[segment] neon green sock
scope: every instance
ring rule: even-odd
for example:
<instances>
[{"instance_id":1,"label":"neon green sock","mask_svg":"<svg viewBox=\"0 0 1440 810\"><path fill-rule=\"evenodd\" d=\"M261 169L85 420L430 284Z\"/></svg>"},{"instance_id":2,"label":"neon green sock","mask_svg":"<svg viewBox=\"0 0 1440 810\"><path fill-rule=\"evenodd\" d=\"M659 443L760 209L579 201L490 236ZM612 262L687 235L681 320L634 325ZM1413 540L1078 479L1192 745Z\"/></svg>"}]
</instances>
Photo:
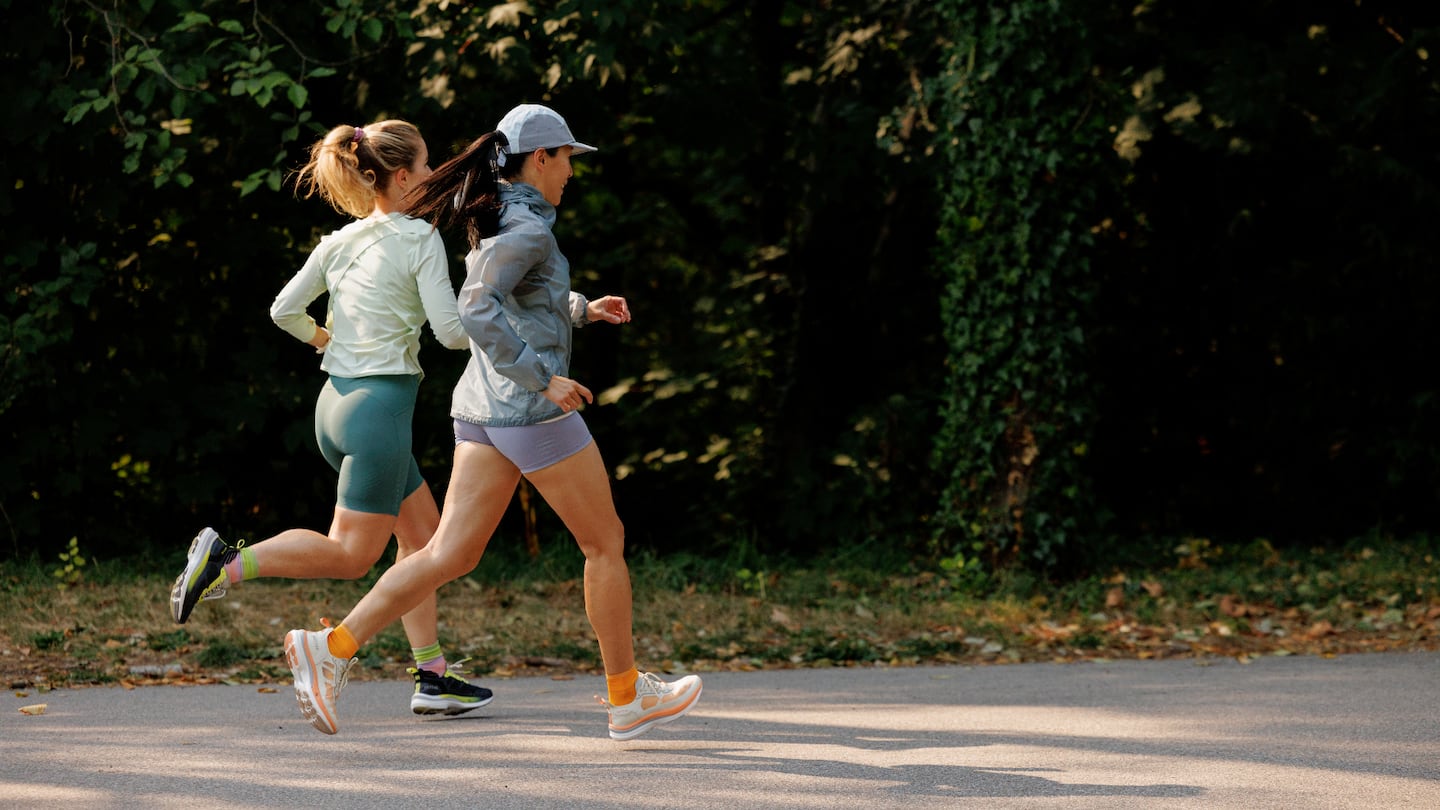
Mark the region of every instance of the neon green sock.
<instances>
[{"instance_id":1,"label":"neon green sock","mask_svg":"<svg viewBox=\"0 0 1440 810\"><path fill-rule=\"evenodd\" d=\"M425 670L437 675L444 675L447 669L447 663L441 647L438 642L422 648L411 648L415 660L417 669Z\"/></svg>"},{"instance_id":2,"label":"neon green sock","mask_svg":"<svg viewBox=\"0 0 1440 810\"><path fill-rule=\"evenodd\" d=\"M255 558L255 550L247 547L240 549L238 554L225 565L225 569L229 583L237 583L257 578L259 577L258 564Z\"/></svg>"}]
</instances>

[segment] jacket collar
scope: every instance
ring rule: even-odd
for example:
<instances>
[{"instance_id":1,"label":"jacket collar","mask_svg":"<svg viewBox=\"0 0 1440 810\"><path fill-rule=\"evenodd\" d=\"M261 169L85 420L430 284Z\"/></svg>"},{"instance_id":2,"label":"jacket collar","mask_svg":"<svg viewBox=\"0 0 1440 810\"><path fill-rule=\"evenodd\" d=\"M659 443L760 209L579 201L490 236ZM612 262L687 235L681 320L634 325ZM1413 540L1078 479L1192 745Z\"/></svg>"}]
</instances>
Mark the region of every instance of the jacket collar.
<instances>
[{"instance_id":1,"label":"jacket collar","mask_svg":"<svg viewBox=\"0 0 1440 810\"><path fill-rule=\"evenodd\" d=\"M499 184L499 199L503 205L523 205L545 221L547 225L553 227L556 217L556 209L543 196L539 189L529 184L521 182Z\"/></svg>"}]
</instances>

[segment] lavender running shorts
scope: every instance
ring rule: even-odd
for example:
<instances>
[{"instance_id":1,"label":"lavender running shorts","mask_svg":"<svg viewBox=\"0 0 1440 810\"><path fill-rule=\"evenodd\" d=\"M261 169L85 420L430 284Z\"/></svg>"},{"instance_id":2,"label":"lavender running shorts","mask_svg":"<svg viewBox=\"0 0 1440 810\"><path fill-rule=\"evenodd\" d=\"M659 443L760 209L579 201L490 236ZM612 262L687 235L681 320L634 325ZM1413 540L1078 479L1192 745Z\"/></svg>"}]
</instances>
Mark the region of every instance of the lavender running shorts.
<instances>
[{"instance_id":1,"label":"lavender running shorts","mask_svg":"<svg viewBox=\"0 0 1440 810\"><path fill-rule=\"evenodd\" d=\"M572 412L555 419L533 425L502 427L487 427L457 419L453 421L456 445L464 442L476 442L494 447L525 474L546 468L579 452L593 440L586 425L578 412Z\"/></svg>"}]
</instances>

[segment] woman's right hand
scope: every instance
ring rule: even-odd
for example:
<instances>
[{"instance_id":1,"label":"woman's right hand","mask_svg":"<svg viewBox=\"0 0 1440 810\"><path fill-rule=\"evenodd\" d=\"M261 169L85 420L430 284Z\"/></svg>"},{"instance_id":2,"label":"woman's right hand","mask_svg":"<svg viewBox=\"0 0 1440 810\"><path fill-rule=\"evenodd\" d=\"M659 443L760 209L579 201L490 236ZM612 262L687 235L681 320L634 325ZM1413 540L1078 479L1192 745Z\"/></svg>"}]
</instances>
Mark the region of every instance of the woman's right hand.
<instances>
[{"instance_id":1,"label":"woman's right hand","mask_svg":"<svg viewBox=\"0 0 1440 810\"><path fill-rule=\"evenodd\" d=\"M317 354L324 354L331 340L331 333L324 328L317 326L315 334L308 343L315 348Z\"/></svg>"},{"instance_id":2,"label":"woman's right hand","mask_svg":"<svg viewBox=\"0 0 1440 810\"><path fill-rule=\"evenodd\" d=\"M541 393L547 399L558 406L566 413L576 410L584 403L593 402L593 396L590 390L572 379L558 375L553 375L549 384Z\"/></svg>"}]
</instances>

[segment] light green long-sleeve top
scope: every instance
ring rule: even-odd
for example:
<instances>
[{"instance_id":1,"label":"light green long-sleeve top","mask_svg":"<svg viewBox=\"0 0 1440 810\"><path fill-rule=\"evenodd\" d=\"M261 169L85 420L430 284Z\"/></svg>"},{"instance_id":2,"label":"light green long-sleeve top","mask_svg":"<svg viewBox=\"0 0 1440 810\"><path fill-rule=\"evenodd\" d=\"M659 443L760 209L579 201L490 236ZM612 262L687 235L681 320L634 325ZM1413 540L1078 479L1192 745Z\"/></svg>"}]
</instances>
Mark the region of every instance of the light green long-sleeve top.
<instances>
[{"instance_id":1,"label":"light green long-sleeve top","mask_svg":"<svg viewBox=\"0 0 1440 810\"><path fill-rule=\"evenodd\" d=\"M330 294L328 325L331 336L320 367L336 377L359 377L392 374L423 375L418 359L421 326L428 321L438 342L451 349L465 349L469 342L461 324L443 240L429 223L396 213L357 220L322 238L298 273L288 282L273 302L270 313L276 325L304 343L316 337L316 321L305 311L322 293Z\"/></svg>"}]
</instances>

